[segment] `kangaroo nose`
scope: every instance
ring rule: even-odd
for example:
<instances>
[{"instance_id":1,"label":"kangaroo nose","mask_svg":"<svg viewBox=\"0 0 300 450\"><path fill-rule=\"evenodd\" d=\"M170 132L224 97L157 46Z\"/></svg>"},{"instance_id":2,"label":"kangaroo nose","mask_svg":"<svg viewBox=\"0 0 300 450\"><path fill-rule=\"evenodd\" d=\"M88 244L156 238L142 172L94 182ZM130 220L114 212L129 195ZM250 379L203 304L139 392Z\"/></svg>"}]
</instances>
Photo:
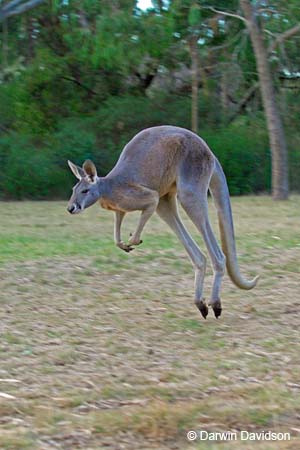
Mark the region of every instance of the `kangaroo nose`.
<instances>
[{"instance_id":1,"label":"kangaroo nose","mask_svg":"<svg viewBox=\"0 0 300 450\"><path fill-rule=\"evenodd\" d=\"M72 214L74 211L76 209L74 204L72 204L72 205L67 207L68 212Z\"/></svg>"}]
</instances>

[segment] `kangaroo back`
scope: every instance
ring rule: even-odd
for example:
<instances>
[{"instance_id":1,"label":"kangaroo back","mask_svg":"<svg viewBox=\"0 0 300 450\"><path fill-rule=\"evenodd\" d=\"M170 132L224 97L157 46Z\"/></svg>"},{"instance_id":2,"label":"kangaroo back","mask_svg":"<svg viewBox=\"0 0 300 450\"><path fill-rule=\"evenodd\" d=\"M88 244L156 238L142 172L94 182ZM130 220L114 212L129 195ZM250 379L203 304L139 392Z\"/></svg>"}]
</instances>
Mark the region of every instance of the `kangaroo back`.
<instances>
[{"instance_id":1,"label":"kangaroo back","mask_svg":"<svg viewBox=\"0 0 300 450\"><path fill-rule=\"evenodd\" d=\"M254 288L257 283L258 276L249 281L243 278L239 270L235 243L234 228L231 207L228 188L225 176L219 161L216 159L215 169L212 175L209 188L214 200L217 209L220 232L222 248L226 258L226 265L228 273L233 283L239 288L247 290Z\"/></svg>"}]
</instances>

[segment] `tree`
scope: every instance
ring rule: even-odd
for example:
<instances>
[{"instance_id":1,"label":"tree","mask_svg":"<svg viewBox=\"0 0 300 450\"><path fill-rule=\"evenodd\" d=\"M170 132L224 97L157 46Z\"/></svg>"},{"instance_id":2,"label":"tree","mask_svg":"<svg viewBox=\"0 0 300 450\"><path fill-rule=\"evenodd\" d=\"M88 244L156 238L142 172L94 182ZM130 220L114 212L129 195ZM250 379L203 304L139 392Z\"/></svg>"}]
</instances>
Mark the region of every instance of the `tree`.
<instances>
[{"instance_id":1,"label":"tree","mask_svg":"<svg viewBox=\"0 0 300 450\"><path fill-rule=\"evenodd\" d=\"M174 32L180 37L178 42L185 44L190 60L191 84L191 128L196 134L198 131L198 111L199 107L198 103L199 95L199 40L203 31L203 22L201 16L200 2L196 0L187 0L183 2L176 0L170 3L170 12L174 22Z\"/></svg>"},{"instance_id":2,"label":"tree","mask_svg":"<svg viewBox=\"0 0 300 450\"><path fill-rule=\"evenodd\" d=\"M286 140L281 115L276 100L276 94L273 79L269 62L269 56L275 48L285 40L293 36L300 31L300 27L299 23L275 37L268 49L262 33L267 32L273 37L273 33L268 30L261 29L261 20L264 14L268 14L282 16L276 8L272 4L268 9L268 2L264 2L264 7L259 8L259 5L254 6L250 0L239 0L243 15L222 11L218 11L214 8L212 10L226 16L237 18L243 21L248 29L255 57L256 64L262 100L266 118L272 157L272 195L275 200L284 200L288 198L289 187L288 178L288 156ZM285 17L285 22L290 22Z\"/></svg>"},{"instance_id":3,"label":"tree","mask_svg":"<svg viewBox=\"0 0 300 450\"><path fill-rule=\"evenodd\" d=\"M286 140L282 122L280 115L279 109L276 103L276 96L272 77L268 59L268 55L266 47L256 14L250 0L240 0L241 9L242 9L251 40L256 59L258 75L263 104L266 116L266 120L268 128L272 157L272 193L274 200L284 200L288 198L289 187L288 186L288 161Z\"/></svg>"},{"instance_id":4,"label":"tree","mask_svg":"<svg viewBox=\"0 0 300 450\"><path fill-rule=\"evenodd\" d=\"M187 37L191 63L191 85L192 89L191 108L191 126L192 130L196 133L198 132L198 103L199 81L199 54L198 41L200 37L201 23L201 15L199 6L195 1L190 7L188 17L188 24L190 29L188 39Z\"/></svg>"}]
</instances>

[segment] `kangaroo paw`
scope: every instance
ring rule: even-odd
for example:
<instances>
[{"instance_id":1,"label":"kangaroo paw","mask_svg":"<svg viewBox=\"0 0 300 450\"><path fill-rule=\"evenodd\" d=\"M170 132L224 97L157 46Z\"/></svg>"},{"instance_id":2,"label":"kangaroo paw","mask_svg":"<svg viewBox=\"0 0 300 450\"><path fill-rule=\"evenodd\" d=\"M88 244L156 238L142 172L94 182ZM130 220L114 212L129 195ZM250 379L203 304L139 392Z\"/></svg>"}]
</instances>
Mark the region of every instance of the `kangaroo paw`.
<instances>
[{"instance_id":1,"label":"kangaroo paw","mask_svg":"<svg viewBox=\"0 0 300 450\"><path fill-rule=\"evenodd\" d=\"M204 318L205 320L208 314L208 307L205 301L206 300L199 300L195 302L195 303L200 312Z\"/></svg>"}]
</instances>

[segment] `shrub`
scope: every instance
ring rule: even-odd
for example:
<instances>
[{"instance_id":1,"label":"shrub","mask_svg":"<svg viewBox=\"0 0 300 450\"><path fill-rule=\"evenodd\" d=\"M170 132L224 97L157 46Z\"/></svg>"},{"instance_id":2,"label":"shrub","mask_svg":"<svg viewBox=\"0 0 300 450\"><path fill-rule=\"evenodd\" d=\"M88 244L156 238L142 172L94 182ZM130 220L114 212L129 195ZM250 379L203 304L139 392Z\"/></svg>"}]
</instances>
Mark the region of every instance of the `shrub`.
<instances>
[{"instance_id":1,"label":"shrub","mask_svg":"<svg viewBox=\"0 0 300 450\"><path fill-rule=\"evenodd\" d=\"M0 138L0 159L1 167L0 180L1 198L67 198L74 183L74 178L67 165L67 158L78 164L89 158L94 161L101 176L106 175L115 164L124 145L141 129L162 124L171 124L189 128L190 119L190 98L175 96L169 97L161 94L151 98L139 96L110 97L93 113L62 120L57 131L39 138L35 134L31 136L24 132L14 133ZM203 120L200 126L200 134L207 142L220 161L227 177L230 193L236 195L269 191L271 182L271 161L267 130L263 119L257 116L251 118L241 117L229 126L221 126L213 128L209 121ZM300 156L297 135L289 133L291 188L300 191ZM204 118L205 105L202 103L202 113Z\"/></svg>"},{"instance_id":2,"label":"shrub","mask_svg":"<svg viewBox=\"0 0 300 450\"><path fill-rule=\"evenodd\" d=\"M268 136L263 121L256 121L255 123L249 124L236 123L224 128L217 129L213 132L210 130L202 132L202 137L207 141L213 151L220 161L226 175L229 188L231 194L236 195L261 192L270 190L271 178L271 156L268 141Z\"/></svg>"},{"instance_id":3,"label":"shrub","mask_svg":"<svg viewBox=\"0 0 300 450\"><path fill-rule=\"evenodd\" d=\"M55 195L62 173L53 163L50 152L45 148L40 148L34 144L31 138L27 136L14 134L0 141L1 174L0 183L0 188L3 197L17 199L29 198L42 199Z\"/></svg>"}]
</instances>

